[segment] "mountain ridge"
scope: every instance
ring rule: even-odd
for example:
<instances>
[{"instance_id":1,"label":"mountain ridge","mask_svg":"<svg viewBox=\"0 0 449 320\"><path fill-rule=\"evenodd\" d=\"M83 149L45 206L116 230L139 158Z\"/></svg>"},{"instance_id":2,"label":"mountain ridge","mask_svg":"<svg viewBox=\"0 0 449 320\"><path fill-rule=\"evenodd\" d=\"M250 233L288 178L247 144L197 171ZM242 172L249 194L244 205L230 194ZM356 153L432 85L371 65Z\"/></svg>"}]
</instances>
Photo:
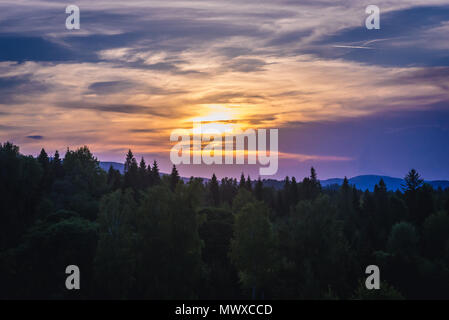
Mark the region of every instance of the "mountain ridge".
<instances>
[{"instance_id":1,"label":"mountain ridge","mask_svg":"<svg viewBox=\"0 0 449 320\"><path fill-rule=\"evenodd\" d=\"M383 179L386 185L388 190L392 191L401 190L405 182L404 180L405 179L381 175L367 174L369 175L359 175L348 179L349 185L355 185L357 189L373 191L375 185L379 183L380 179ZM100 166L103 170L108 171L110 166L119 171L123 174L124 170L124 164L116 162L100 162ZM331 178L320 180L321 185L326 188L326 187L330 188L334 185L342 185L344 178ZM449 180L437 180L427 181L423 181L436 189L440 188L445 189L449 188ZM270 179L264 179L263 181L265 186L272 187L276 189L281 189L284 184L284 180ZM188 181L190 178L183 177L183 181ZM202 178L207 182L210 178ZM165 172L160 174L166 174Z\"/></svg>"}]
</instances>

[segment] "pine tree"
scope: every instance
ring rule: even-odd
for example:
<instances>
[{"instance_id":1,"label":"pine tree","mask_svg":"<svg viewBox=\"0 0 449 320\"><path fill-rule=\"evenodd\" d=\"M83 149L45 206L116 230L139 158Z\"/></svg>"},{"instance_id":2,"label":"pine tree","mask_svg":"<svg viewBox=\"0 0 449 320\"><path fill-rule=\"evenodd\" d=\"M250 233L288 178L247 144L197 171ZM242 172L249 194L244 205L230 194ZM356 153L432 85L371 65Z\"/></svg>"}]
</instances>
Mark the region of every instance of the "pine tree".
<instances>
[{"instance_id":1,"label":"pine tree","mask_svg":"<svg viewBox=\"0 0 449 320\"><path fill-rule=\"evenodd\" d=\"M40 153L37 159L38 159L39 162L44 170L48 170L49 166L50 163L49 158L44 148L42 148Z\"/></svg>"},{"instance_id":2,"label":"pine tree","mask_svg":"<svg viewBox=\"0 0 449 320\"><path fill-rule=\"evenodd\" d=\"M256 183L255 188L255 196L257 200L262 201L263 199L263 183L260 177L259 177Z\"/></svg>"},{"instance_id":3,"label":"pine tree","mask_svg":"<svg viewBox=\"0 0 449 320\"><path fill-rule=\"evenodd\" d=\"M124 169L125 174L124 175L124 188L130 188L137 189L139 185L138 168L137 162L131 150L129 150L127 154Z\"/></svg>"},{"instance_id":4,"label":"pine tree","mask_svg":"<svg viewBox=\"0 0 449 320\"><path fill-rule=\"evenodd\" d=\"M415 169L411 169L404 179L405 181L405 186L406 191L410 191L412 192L416 191L419 187L421 187L424 181Z\"/></svg>"},{"instance_id":5,"label":"pine tree","mask_svg":"<svg viewBox=\"0 0 449 320\"><path fill-rule=\"evenodd\" d=\"M245 178L243 173L242 172L240 179L239 185L239 189L244 188L246 187L246 183Z\"/></svg>"},{"instance_id":6,"label":"pine tree","mask_svg":"<svg viewBox=\"0 0 449 320\"><path fill-rule=\"evenodd\" d=\"M170 187L172 191L175 191L176 187L180 180L180 177L175 165L173 165L172 171L170 175Z\"/></svg>"},{"instance_id":7,"label":"pine tree","mask_svg":"<svg viewBox=\"0 0 449 320\"><path fill-rule=\"evenodd\" d=\"M219 186L216 175L214 173L209 184L209 190L211 194L213 203L214 206L218 206L220 201L219 192Z\"/></svg>"},{"instance_id":8,"label":"pine tree","mask_svg":"<svg viewBox=\"0 0 449 320\"><path fill-rule=\"evenodd\" d=\"M56 150L52 160L51 163L53 174L54 178L59 179L57 178L62 178L64 174L62 163L58 150Z\"/></svg>"},{"instance_id":9,"label":"pine tree","mask_svg":"<svg viewBox=\"0 0 449 320\"><path fill-rule=\"evenodd\" d=\"M152 180L153 185L157 185L160 184L161 181L160 174L157 162L155 159L153 162L153 166L151 170L151 174Z\"/></svg>"},{"instance_id":10,"label":"pine tree","mask_svg":"<svg viewBox=\"0 0 449 320\"><path fill-rule=\"evenodd\" d=\"M311 171L310 180L314 183L319 183L317 177L316 171L313 166L312 168L311 166Z\"/></svg>"},{"instance_id":11,"label":"pine tree","mask_svg":"<svg viewBox=\"0 0 449 320\"><path fill-rule=\"evenodd\" d=\"M292 177L291 182L290 189L289 193L290 193L289 197L291 200L291 205L296 206L296 205L298 201L298 186L295 177Z\"/></svg>"},{"instance_id":12,"label":"pine tree","mask_svg":"<svg viewBox=\"0 0 449 320\"><path fill-rule=\"evenodd\" d=\"M113 168L112 164L108 170L107 183L111 191L114 191L120 188L121 186L121 175L119 171Z\"/></svg>"},{"instance_id":13,"label":"pine tree","mask_svg":"<svg viewBox=\"0 0 449 320\"><path fill-rule=\"evenodd\" d=\"M125 162L124 166L124 170L125 174L130 170L132 164L135 159L133 154L131 150L129 149L128 153L127 153Z\"/></svg>"},{"instance_id":14,"label":"pine tree","mask_svg":"<svg viewBox=\"0 0 449 320\"><path fill-rule=\"evenodd\" d=\"M138 172L139 178L139 182L140 188L144 189L148 187L149 185L147 167L144 158L142 157L140 162Z\"/></svg>"},{"instance_id":15,"label":"pine tree","mask_svg":"<svg viewBox=\"0 0 449 320\"><path fill-rule=\"evenodd\" d=\"M246 187L248 191L252 192L252 182L249 175L248 176L246 182Z\"/></svg>"},{"instance_id":16,"label":"pine tree","mask_svg":"<svg viewBox=\"0 0 449 320\"><path fill-rule=\"evenodd\" d=\"M350 190L349 182L346 176L345 175L343 182L342 187L341 185L341 190L344 192L348 192L349 188Z\"/></svg>"},{"instance_id":17,"label":"pine tree","mask_svg":"<svg viewBox=\"0 0 449 320\"><path fill-rule=\"evenodd\" d=\"M315 169L313 168L315 167L311 167L311 172L310 179L312 190L312 199L315 199L319 194L321 190L321 186L320 182L317 178L317 174Z\"/></svg>"},{"instance_id":18,"label":"pine tree","mask_svg":"<svg viewBox=\"0 0 449 320\"><path fill-rule=\"evenodd\" d=\"M48 156L43 147L37 159L41 166L43 170L43 173L41 181L41 188L44 190L49 190L52 184L52 177L51 172L50 161Z\"/></svg>"}]
</instances>

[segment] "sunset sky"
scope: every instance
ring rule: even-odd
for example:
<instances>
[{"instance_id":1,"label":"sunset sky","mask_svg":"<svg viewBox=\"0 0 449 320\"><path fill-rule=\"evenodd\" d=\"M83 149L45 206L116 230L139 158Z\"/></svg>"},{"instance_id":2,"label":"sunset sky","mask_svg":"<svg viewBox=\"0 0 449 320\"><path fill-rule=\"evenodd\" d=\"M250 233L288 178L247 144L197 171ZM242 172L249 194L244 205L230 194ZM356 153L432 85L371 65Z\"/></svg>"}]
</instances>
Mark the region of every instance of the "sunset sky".
<instances>
[{"instance_id":1,"label":"sunset sky","mask_svg":"<svg viewBox=\"0 0 449 320\"><path fill-rule=\"evenodd\" d=\"M37 155L43 146L51 155L57 148L63 155L66 149L87 145L100 160L122 162L129 147L139 159L143 155L148 163L157 158L162 171L170 171L170 133L177 128L192 128L192 119L235 122L241 128L279 128L280 161L276 179L294 175L302 179L313 164L321 179L366 174L378 174L401 177L413 166L427 179L449 179L449 0L441 1L423 0L366 2L357 0L337 1L252 0L202 1L112 1L0 0L0 142L11 141L20 146L22 153ZM242 170L257 178L258 166L217 166L192 165L179 167L180 174L210 177L214 171L220 176L239 176ZM81 30L65 29L65 7L70 4L78 5L81 12ZM365 7L371 3L380 7L380 30L367 30Z\"/></svg>"}]
</instances>

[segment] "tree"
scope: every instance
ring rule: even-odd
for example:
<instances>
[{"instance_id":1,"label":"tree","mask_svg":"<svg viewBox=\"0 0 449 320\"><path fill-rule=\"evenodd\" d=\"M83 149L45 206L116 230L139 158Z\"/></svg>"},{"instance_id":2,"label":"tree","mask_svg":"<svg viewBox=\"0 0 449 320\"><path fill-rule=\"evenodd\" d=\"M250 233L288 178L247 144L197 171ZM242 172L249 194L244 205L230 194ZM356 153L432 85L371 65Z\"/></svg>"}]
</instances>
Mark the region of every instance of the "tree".
<instances>
[{"instance_id":1,"label":"tree","mask_svg":"<svg viewBox=\"0 0 449 320\"><path fill-rule=\"evenodd\" d=\"M300 190L301 188L302 199L308 200L312 200L316 198L319 194L321 190L321 185L318 179L317 180L317 175L315 170L312 166L311 168L311 172L310 177L308 177L304 178Z\"/></svg>"},{"instance_id":2,"label":"tree","mask_svg":"<svg viewBox=\"0 0 449 320\"><path fill-rule=\"evenodd\" d=\"M299 199L298 196L298 185L295 177L292 177L290 186L290 190L286 191L289 192L289 198L291 201L291 205L295 207Z\"/></svg>"},{"instance_id":3,"label":"tree","mask_svg":"<svg viewBox=\"0 0 449 320\"><path fill-rule=\"evenodd\" d=\"M393 254L400 255L409 256L413 255L417 253L418 237L415 227L409 223L405 222L401 222L393 225L388 241L388 251Z\"/></svg>"},{"instance_id":4,"label":"tree","mask_svg":"<svg viewBox=\"0 0 449 320\"><path fill-rule=\"evenodd\" d=\"M170 175L170 189L173 191L175 191L176 187L180 181L180 177L175 165L173 165L171 174Z\"/></svg>"},{"instance_id":5,"label":"tree","mask_svg":"<svg viewBox=\"0 0 449 320\"><path fill-rule=\"evenodd\" d=\"M259 177L256 183L255 188L255 196L257 200L262 201L263 199L263 183L260 177Z\"/></svg>"},{"instance_id":6,"label":"tree","mask_svg":"<svg viewBox=\"0 0 449 320\"><path fill-rule=\"evenodd\" d=\"M124 188L132 188L137 191L139 184L139 180L138 165L136 160L131 150L129 150L126 156L126 158L124 166Z\"/></svg>"},{"instance_id":7,"label":"tree","mask_svg":"<svg viewBox=\"0 0 449 320\"><path fill-rule=\"evenodd\" d=\"M269 289L273 274L273 269L276 259L275 254L276 240L272 225L268 218L268 209L262 202L253 202L245 205L237 214L235 218L234 232L231 244L230 259L239 271L239 276L244 288L251 289L253 299L255 299L258 292L260 297L264 298L264 292Z\"/></svg>"},{"instance_id":8,"label":"tree","mask_svg":"<svg viewBox=\"0 0 449 320\"><path fill-rule=\"evenodd\" d=\"M196 199L191 199L199 196L193 190L189 190L189 186L181 185L174 192L170 192L167 186L159 185L147 190L137 211L138 218L137 229L137 250L136 295L141 298L148 299L187 299L197 297L197 288L202 269L201 254L202 243L198 231L200 220L197 213Z\"/></svg>"},{"instance_id":9,"label":"tree","mask_svg":"<svg viewBox=\"0 0 449 320\"><path fill-rule=\"evenodd\" d=\"M155 186L156 185L160 184L161 180L160 178L160 174L157 162L154 160L152 169L151 170L152 182Z\"/></svg>"},{"instance_id":10,"label":"tree","mask_svg":"<svg viewBox=\"0 0 449 320\"><path fill-rule=\"evenodd\" d=\"M238 275L236 270L232 265L228 257L233 230L234 214L228 209L208 207L200 210L199 215L205 217L205 221L200 226L199 231L200 237L204 242L204 246L202 252L202 256L206 269L206 283L200 291L199 299L223 299L236 298L240 296L240 289Z\"/></svg>"},{"instance_id":11,"label":"tree","mask_svg":"<svg viewBox=\"0 0 449 320\"><path fill-rule=\"evenodd\" d=\"M428 257L437 259L440 258L440 259L444 257L445 249L449 247L449 216L443 211L442 211L428 217L424 223L423 233L425 249L425 253Z\"/></svg>"},{"instance_id":12,"label":"tree","mask_svg":"<svg viewBox=\"0 0 449 320\"><path fill-rule=\"evenodd\" d=\"M316 169L315 171L314 167L311 167L311 172L310 179L313 184L318 184L319 182L317 178Z\"/></svg>"},{"instance_id":13,"label":"tree","mask_svg":"<svg viewBox=\"0 0 449 320\"><path fill-rule=\"evenodd\" d=\"M250 177L248 174L246 182L246 187L248 190L248 191L252 192L252 182Z\"/></svg>"},{"instance_id":14,"label":"tree","mask_svg":"<svg viewBox=\"0 0 449 320\"><path fill-rule=\"evenodd\" d=\"M44 148L42 148L40 153L37 159L38 159L38 161L41 165L43 168L43 169L48 171L50 163L49 157L48 156Z\"/></svg>"},{"instance_id":15,"label":"tree","mask_svg":"<svg viewBox=\"0 0 449 320\"><path fill-rule=\"evenodd\" d=\"M35 223L25 234L21 245L8 252L8 261L12 262L14 271L6 277L7 282L2 281L2 290L7 290L9 298L36 299L84 299L89 298L92 289L93 277L92 269L97 239L97 226L94 222L81 218L77 213L68 211L59 211ZM67 275L63 272L67 266L75 263L82 271L83 287L78 292L70 291L65 288L64 283Z\"/></svg>"},{"instance_id":16,"label":"tree","mask_svg":"<svg viewBox=\"0 0 449 320\"><path fill-rule=\"evenodd\" d=\"M0 146L0 245L0 250L14 246L28 227L35 221L38 204L42 195L40 188L43 174L43 169L37 160L31 156L24 156L19 153L19 148L11 143L7 142Z\"/></svg>"},{"instance_id":17,"label":"tree","mask_svg":"<svg viewBox=\"0 0 449 320\"><path fill-rule=\"evenodd\" d=\"M239 189L244 188L246 187L246 183L245 178L243 172L242 173L240 179L239 185Z\"/></svg>"},{"instance_id":18,"label":"tree","mask_svg":"<svg viewBox=\"0 0 449 320\"><path fill-rule=\"evenodd\" d=\"M279 231L279 252L281 263L276 288L277 297L284 299L318 299L328 292L329 288L340 297L346 297L353 293L351 289L357 280L353 276L356 271L356 266L346 239L343 234L342 225L337 218L336 208L330 201L329 197L323 195L312 201L300 201L286 221L278 227Z\"/></svg>"},{"instance_id":19,"label":"tree","mask_svg":"<svg viewBox=\"0 0 449 320\"><path fill-rule=\"evenodd\" d=\"M421 187L424 181L423 180L415 169L411 169L404 179L405 181L405 186L404 186L406 191L412 192L416 191L419 187Z\"/></svg>"},{"instance_id":20,"label":"tree","mask_svg":"<svg viewBox=\"0 0 449 320\"><path fill-rule=\"evenodd\" d=\"M220 202L219 185L215 174L213 174L209 184L209 190L211 194L212 200L214 206L218 206Z\"/></svg>"},{"instance_id":21,"label":"tree","mask_svg":"<svg viewBox=\"0 0 449 320\"><path fill-rule=\"evenodd\" d=\"M434 212L433 199L433 195L432 197L433 190L431 186L427 184L425 184L423 180L415 169L411 169L405 178L404 177L405 183L405 197L407 206L409 210L409 214L412 221L417 225L422 225L424 221L428 216Z\"/></svg>"},{"instance_id":22,"label":"tree","mask_svg":"<svg viewBox=\"0 0 449 320\"><path fill-rule=\"evenodd\" d=\"M41 182L41 186L42 190L47 191L48 191L52 183L52 174L51 170L49 157L44 148L42 148L40 153L37 159L43 170L43 174Z\"/></svg>"},{"instance_id":23,"label":"tree","mask_svg":"<svg viewBox=\"0 0 449 320\"><path fill-rule=\"evenodd\" d=\"M110 190L113 191L114 191L120 188L122 184L121 179L122 181L122 177L119 170L114 169L112 165L111 165L108 171L107 182L108 185Z\"/></svg>"},{"instance_id":24,"label":"tree","mask_svg":"<svg viewBox=\"0 0 449 320\"><path fill-rule=\"evenodd\" d=\"M139 185L140 189L144 189L148 187L149 186L149 182L147 168L144 158L142 156L139 166L138 173L139 181Z\"/></svg>"},{"instance_id":25,"label":"tree","mask_svg":"<svg viewBox=\"0 0 449 320\"><path fill-rule=\"evenodd\" d=\"M94 265L95 275L96 294L97 298L108 299L120 299L129 298L135 282L136 262L136 246L135 239L136 217L135 213L137 206L130 188L125 191L117 190L104 196L101 201L98 219L100 230L99 238ZM114 281L110 281L113 277Z\"/></svg>"},{"instance_id":26,"label":"tree","mask_svg":"<svg viewBox=\"0 0 449 320\"><path fill-rule=\"evenodd\" d=\"M64 175L64 173L62 163L58 150L56 150L52 160L51 162L52 172L53 170L53 175L55 179L59 179L63 177Z\"/></svg>"}]
</instances>

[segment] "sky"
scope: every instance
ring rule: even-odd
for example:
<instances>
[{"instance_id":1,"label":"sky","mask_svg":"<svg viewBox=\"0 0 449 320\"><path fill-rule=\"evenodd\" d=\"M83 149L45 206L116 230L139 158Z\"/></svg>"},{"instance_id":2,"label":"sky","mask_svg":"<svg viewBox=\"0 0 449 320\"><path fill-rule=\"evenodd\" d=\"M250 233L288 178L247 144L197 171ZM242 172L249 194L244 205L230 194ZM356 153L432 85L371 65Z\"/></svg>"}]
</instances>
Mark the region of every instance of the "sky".
<instances>
[{"instance_id":1,"label":"sky","mask_svg":"<svg viewBox=\"0 0 449 320\"><path fill-rule=\"evenodd\" d=\"M424 0L363 2L359 0L331 1L258 0L196 1L112 1L0 0L0 142L10 141L20 146L21 153L37 155L43 146L49 154L87 145L99 160L122 162L129 147L139 160L143 155L148 163L157 160L162 171L170 172L170 133L177 128L190 129L193 119L219 123L229 123L242 129L279 129L279 168L276 175L268 177L280 179L288 175L302 179L314 165L320 179L367 174L376 174L402 177L413 167L427 180L449 179L449 1ZM182 165L178 167L181 176L240 176L241 171L257 178L258 165ZM80 9L80 30L67 30L65 7L75 3ZM367 30L365 7L375 3L380 9L380 30Z\"/></svg>"}]
</instances>

